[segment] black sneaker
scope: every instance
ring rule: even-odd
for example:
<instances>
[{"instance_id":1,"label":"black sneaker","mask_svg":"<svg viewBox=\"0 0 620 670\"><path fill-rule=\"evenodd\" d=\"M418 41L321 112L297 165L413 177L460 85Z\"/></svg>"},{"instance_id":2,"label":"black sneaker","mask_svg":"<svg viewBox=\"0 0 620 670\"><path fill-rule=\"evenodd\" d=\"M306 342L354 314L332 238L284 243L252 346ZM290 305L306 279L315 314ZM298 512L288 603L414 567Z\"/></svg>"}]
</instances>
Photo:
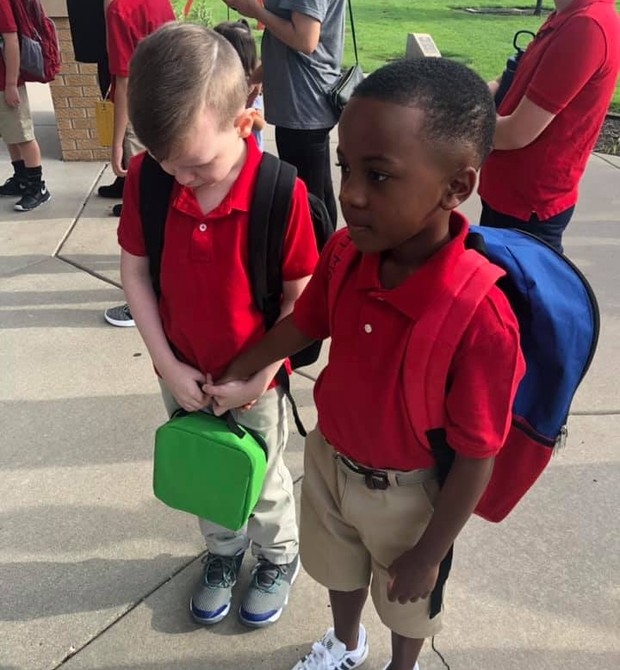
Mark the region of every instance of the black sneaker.
<instances>
[{"instance_id":1,"label":"black sneaker","mask_svg":"<svg viewBox=\"0 0 620 670\"><path fill-rule=\"evenodd\" d=\"M98 189L98 195L103 198L114 199L122 199L123 193L124 188L125 178L121 177L117 177L112 184L100 186Z\"/></svg>"},{"instance_id":2,"label":"black sneaker","mask_svg":"<svg viewBox=\"0 0 620 670\"><path fill-rule=\"evenodd\" d=\"M5 181L5 183L0 188L0 197L17 197L22 196L26 187L26 182L14 175Z\"/></svg>"},{"instance_id":3,"label":"black sneaker","mask_svg":"<svg viewBox=\"0 0 620 670\"><path fill-rule=\"evenodd\" d=\"M41 181L35 184L33 183L28 184L22 192L22 197L14 206L15 211L25 212L30 211L47 202L51 199L51 195L44 182Z\"/></svg>"}]
</instances>

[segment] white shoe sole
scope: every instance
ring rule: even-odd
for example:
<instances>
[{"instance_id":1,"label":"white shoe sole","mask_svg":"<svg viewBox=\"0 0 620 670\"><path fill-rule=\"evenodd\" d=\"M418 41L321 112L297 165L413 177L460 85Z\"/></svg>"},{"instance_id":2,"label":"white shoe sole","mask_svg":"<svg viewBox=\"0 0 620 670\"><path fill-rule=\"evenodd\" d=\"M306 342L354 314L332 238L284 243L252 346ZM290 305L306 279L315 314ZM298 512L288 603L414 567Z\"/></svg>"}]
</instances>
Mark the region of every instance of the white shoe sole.
<instances>
[{"instance_id":1,"label":"white shoe sole","mask_svg":"<svg viewBox=\"0 0 620 670\"><path fill-rule=\"evenodd\" d=\"M117 320L108 316L105 312L104 317L107 323L114 326L119 327L135 327L135 320Z\"/></svg>"},{"instance_id":2,"label":"white shoe sole","mask_svg":"<svg viewBox=\"0 0 620 670\"><path fill-rule=\"evenodd\" d=\"M51 194L49 198L38 205L29 209L25 209L21 207L16 204L14 207L14 211L21 212L28 212L33 211L46 204L50 202L52 198Z\"/></svg>"},{"instance_id":3,"label":"white shoe sole","mask_svg":"<svg viewBox=\"0 0 620 670\"><path fill-rule=\"evenodd\" d=\"M241 623L250 628L262 628L276 622L281 616L286 606L287 606L290 594L290 589L287 595L283 606L270 617L260 622L252 621L245 619L242 614L241 608L240 607L238 615ZM291 589L296 580L301 568L301 561L298 559L297 567L291 579L290 587Z\"/></svg>"}]
</instances>

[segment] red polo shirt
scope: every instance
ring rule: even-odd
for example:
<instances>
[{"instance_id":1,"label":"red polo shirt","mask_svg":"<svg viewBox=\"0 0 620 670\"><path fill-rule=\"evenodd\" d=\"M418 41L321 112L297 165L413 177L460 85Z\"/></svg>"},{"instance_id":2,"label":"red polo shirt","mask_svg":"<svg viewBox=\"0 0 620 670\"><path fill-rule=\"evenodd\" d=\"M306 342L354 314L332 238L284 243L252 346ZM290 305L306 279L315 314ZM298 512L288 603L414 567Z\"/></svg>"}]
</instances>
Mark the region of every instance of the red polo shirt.
<instances>
[{"instance_id":1,"label":"red polo shirt","mask_svg":"<svg viewBox=\"0 0 620 670\"><path fill-rule=\"evenodd\" d=\"M175 20L175 15L169 0L113 0L107 9L106 17L107 25L107 38L110 73L115 76L128 77L130 61L140 41L166 23Z\"/></svg>"},{"instance_id":2,"label":"red polo shirt","mask_svg":"<svg viewBox=\"0 0 620 670\"><path fill-rule=\"evenodd\" d=\"M11 5L10 0L0 0L0 34L9 33L17 33L17 27L13 11ZM4 58L1 54L0 57L0 91L4 91L6 87L6 68ZM23 81L20 76L18 79L18 85L23 85Z\"/></svg>"},{"instance_id":3,"label":"red polo shirt","mask_svg":"<svg viewBox=\"0 0 620 670\"><path fill-rule=\"evenodd\" d=\"M479 188L480 197L497 211L528 221L532 213L545 220L573 206L578 198L578 186L590 154L595 144L614 92L620 64L620 20L613 0L575 0L564 11L552 14L544 24L522 58L513 83L498 110L500 116L510 116L524 96L556 117L537 139L527 146L516 150L495 150L482 167Z\"/></svg>"},{"instance_id":4,"label":"red polo shirt","mask_svg":"<svg viewBox=\"0 0 620 670\"><path fill-rule=\"evenodd\" d=\"M329 303L327 286L331 255L346 231L339 231L325 247L314 275L294 308L295 323L306 335L317 338L332 337L329 360L314 389L320 430L338 451L367 466L405 470L432 467L434 462L429 446L418 441L411 427L403 389L407 382L402 373L412 323L419 319L436 294L441 278L457 256L463 252L468 227L463 215L453 213L451 221L453 239L396 289L384 289L379 282L380 254L362 255L351 265L333 304ZM475 458L485 458L495 455L502 446L510 424L513 399L525 368L519 345L518 324L505 295L494 287L476 312L456 353L449 376L449 391L446 398L447 440L458 453Z\"/></svg>"},{"instance_id":5,"label":"red polo shirt","mask_svg":"<svg viewBox=\"0 0 620 670\"><path fill-rule=\"evenodd\" d=\"M219 376L238 354L261 338L265 331L263 317L254 305L248 273L248 234L249 212L261 154L253 138L247 140L247 158L239 176L222 202L210 213L204 214L192 190L175 182L166 226L161 271L161 296L159 308L165 333L181 359L203 372ZM283 281L292 281L309 276L315 267L318 255L309 209L306 186L299 179L295 188L292 207L284 243ZM146 256L139 210L139 176L144 154L140 154L131 161L124 192L122 215L117 235L121 247L132 255Z\"/></svg>"}]
</instances>

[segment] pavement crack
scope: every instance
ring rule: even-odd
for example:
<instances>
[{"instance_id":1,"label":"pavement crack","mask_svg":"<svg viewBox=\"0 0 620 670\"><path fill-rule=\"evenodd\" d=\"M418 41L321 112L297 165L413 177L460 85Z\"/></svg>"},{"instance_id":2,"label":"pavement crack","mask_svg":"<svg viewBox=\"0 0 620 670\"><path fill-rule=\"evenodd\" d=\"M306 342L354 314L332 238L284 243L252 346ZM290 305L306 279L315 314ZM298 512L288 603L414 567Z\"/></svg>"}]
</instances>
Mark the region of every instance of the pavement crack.
<instances>
[{"instance_id":1,"label":"pavement crack","mask_svg":"<svg viewBox=\"0 0 620 670\"><path fill-rule=\"evenodd\" d=\"M113 286L117 288L122 289L122 285L118 282L95 271L87 267L82 265L67 257L60 255L56 255L57 259L95 278Z\"/></svg>"},{"instance_id":2,"label":"pavement crack","mask_svg":"<svg viewBox=\"0 0 620 670\"><path fill-rule=\"evenodd\" d=\"M143 603L151 596L182 572L193 564L201 559L205 552L204 551L184 564L183 564L171 574L155 586L137 601L130 605L111 622L104 627L78 648L71 650L52 670L57 670L83 651L112 628L120 622Z\"/></svg>"}]
</instances>

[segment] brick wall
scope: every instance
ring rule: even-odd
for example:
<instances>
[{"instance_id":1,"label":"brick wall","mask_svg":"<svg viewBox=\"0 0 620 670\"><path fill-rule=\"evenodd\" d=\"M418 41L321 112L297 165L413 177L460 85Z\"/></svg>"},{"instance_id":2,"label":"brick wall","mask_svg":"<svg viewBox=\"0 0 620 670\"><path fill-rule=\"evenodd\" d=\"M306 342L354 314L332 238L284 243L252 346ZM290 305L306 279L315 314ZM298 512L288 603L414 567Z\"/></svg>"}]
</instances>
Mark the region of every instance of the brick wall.
<instances>
[{"instance_id":1,"label":"brick wall","mask_svg":"<svg viewBox=\"0 0 620 670\"><path fill-rule=\"evenodd\" d=\"M63 64L60 74L50 85L63 160L108 160L110 150L99 145L95 123L95 103L100 97L97 76L97 65L77 63L74 55L68 18L54 17L60 44Z\"/></svg>"}]
</instances>

